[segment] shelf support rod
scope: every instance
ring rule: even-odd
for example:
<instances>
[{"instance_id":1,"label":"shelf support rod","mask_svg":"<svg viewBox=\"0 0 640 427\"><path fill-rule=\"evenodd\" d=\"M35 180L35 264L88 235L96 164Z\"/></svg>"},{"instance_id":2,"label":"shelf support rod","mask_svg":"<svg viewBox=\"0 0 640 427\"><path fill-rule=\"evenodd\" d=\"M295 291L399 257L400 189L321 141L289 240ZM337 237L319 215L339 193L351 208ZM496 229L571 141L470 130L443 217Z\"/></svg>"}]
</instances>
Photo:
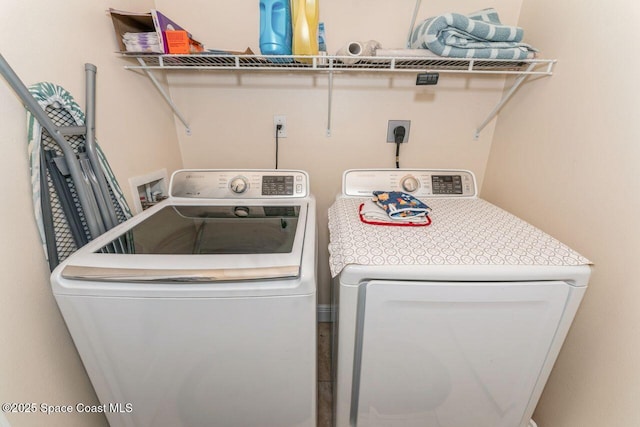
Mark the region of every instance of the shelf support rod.
<instances>
[{"instance_id":1,"label":"shelf support rod","mask_svg":"<svg viewBox=\"0 0 640 427\"><path fill-rule=\"evenodd\" d=\"M411 48L411 42L412 34L414 29L417 16L420 7L421 1L422 0L416 0L416 2L413 13L410 25L406 43L406 48L409 49Z\"/></svg>"},{"instance_id":2,"label":"shelf support rod","mask_svg":"<svg viewBox=\"0 0 640 427\"><path fill-rule=\"evenodd\" d=\"M164 89L155 76L146 66L145 61L141 58L137 58L142 67L142 69L147 76L151 81L163 97L172 110L175 116L182 122L185 127L186 134L190 136L191 134L191 130L186 120L183 116L178 110L171 98Z\"/></svg>"},{"instance_id":3,"label":"shelf support rod","mask_svg":"<svg viewBox=\"0 0 640 427\"><path fill-rule=\"evenodd\" d=\"M332 103L333 81L333 72L329 70L328 77L328 104L327 123L327 127L326 136L329 137L331 136L331 125Z\"/></svg>"},{"instance_id":4,"label":"shelf support rod","mask_svg":"<svg viewBox=\"0 0 640 427\"><path fill-rule=\"evenodd\" d=\"M532 71L536 65L536 63L530 63L526 71L519 75L515 80L513 84L506 94L502 98L498 104L491 112L488 116L478 127L475 132L474 140L478 140L480 133L486 126L497 114L513 95L520 85L525 81L528 76L528 73Z\"/></svg>"}]
</instances>

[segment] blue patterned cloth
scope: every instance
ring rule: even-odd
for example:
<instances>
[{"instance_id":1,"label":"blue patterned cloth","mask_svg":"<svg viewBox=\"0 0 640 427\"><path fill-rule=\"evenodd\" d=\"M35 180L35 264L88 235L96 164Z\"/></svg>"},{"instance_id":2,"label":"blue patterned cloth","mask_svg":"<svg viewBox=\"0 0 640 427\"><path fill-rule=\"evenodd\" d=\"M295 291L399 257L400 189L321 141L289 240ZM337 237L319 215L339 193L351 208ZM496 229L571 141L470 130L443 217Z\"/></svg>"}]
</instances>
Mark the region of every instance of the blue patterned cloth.
<instances>
[{"instance_id":1,"label":"blue patterned cloth","mask_svg":"<svg viewBox=\"0 0 640 427\"><path fill-rule=\"evenodd\" d=\"M430 208L425 204L411 195L403 192L385 191L373 191L373 201L388 214L389 217L393 219L401 219L416 218L421 216L425 216L430 212Z\"/></svg>"},{"instance_id":2,"label":"blue patterned cloth","mask_svg":"<svg viewBox=\"0 0 640 427\"><path fill-rule=\"evenodd\" d=\"M465 16L457 13L450 13L429 18L418 25L414 30L411 37L411 48L425 48L441 56L448 57L498 59L524 59L533 58L538 50L522 42L523 36L522 28L504 25L500 21L498 14L492 7Z\"/></svg>"}]
</instances>

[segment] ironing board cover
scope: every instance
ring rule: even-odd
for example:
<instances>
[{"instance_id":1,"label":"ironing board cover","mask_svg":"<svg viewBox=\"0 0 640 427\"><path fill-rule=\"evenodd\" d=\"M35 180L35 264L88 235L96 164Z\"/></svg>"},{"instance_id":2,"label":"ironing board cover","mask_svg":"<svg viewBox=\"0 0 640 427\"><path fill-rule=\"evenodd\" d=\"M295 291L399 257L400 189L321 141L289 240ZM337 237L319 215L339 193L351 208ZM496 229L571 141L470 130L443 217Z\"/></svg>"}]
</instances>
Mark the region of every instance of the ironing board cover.
<instances>
[{"instance_id":1,"label":"ironing board cover","mask_svg":"<svg viewBox=\"0 0 640 427\"><path fill-rule=\"evenodd\" d=\"M55 236L55 242L60 262L77 250L64 214L50 177L40 177L40 159L41 150L52 150L61 155L62 151L31 113L27 109L28 151L30 162L34 212L45 255L47 257L46 241L43 223L43 216L41 204L40 179L46 179L48 184ZM43 82L29 87L30 92L52 120L56 126L82 126L85 122L85 115L70 93L60 86L51 83ZM127 204L122 191L113 173L103 152L96 142L96 151L109 187L112 200L119 223L131 217L131 212ZM85 140L84 135L66 137L75 153L83 151ZM86 229L85 219L81 218L82 223ZM73 187L72 180L68 186Z\"/></svg>"},{"instance_id":2,"label":"ironing board cover","mask_svg":"<svg viewBox=\"0 0 640 427\"><path fill-rule=\"evenodd\" d=\"M426 201L432 210L430 216L433 222L429 227L381 227L362 223L359 218L358 209L365 199L359 198L341 197L331 206L328 213L330 237L329 249L331 274L334 278L348 264L369 265L545 265L571 266L592 264L587 259L552 237L521 219L481 199L458 199L436 198Z\"/></svg>"}]
</instances>

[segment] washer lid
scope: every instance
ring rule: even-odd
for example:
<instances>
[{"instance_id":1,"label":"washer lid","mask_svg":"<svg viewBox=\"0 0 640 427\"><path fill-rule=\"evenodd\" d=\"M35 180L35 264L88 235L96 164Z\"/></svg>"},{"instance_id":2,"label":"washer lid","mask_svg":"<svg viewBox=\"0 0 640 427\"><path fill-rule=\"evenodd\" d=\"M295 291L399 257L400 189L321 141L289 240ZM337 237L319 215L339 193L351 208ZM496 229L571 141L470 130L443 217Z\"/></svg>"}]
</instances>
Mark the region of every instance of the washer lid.
<instances>
[{"instance_id":1,"label":"washer lid","mask_svg":"<svg viewBox=\"0 0 640 427\"><path fill-rule=\"evenodd\" d=\"M292 252L301 209L299 205L274 205L266 206L228 204L230 205L191 206L167 205L141 223L137 224L94 252L101 253L119 252L129 254L168 255L187 254L199 255L206 254L254 254L287 253Z\"/></svg>"},{"instance_id":2,"label":"washer lid","mask_svg":"<svg viewBox=\"0 0 640 427\"><path fill-rule=\"evenodd\" d=\"M231 202L208 205L167 204L107 232L72 256L61 273L64 278L77 280L184 283L285 278L299 277L308 206L306 202L286 203L267 203L259 204L255 202L237 203Z\"/></svg>"}]
</instances>

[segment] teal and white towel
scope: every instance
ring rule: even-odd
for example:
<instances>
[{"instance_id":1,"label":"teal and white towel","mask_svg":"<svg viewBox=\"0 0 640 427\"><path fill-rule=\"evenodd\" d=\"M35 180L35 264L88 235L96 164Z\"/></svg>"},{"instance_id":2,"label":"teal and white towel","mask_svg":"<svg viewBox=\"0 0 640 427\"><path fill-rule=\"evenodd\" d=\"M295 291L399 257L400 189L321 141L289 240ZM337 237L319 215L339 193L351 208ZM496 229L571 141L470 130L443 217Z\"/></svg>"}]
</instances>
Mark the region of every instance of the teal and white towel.
<instances>
[{"instance_id":1,"label":"teal and white towel","mask_svg":"<svg viewBox=\"0 0 640 427\"><path fill-rule=\"evenodd\" d=\"M457 13L450 13L429 18L422 22L414 29L411 39L411 48L423 48L445 57L500 59L527 59L535 57L536 49L522 42L523 38L523 28L504 25L500 22L498 14L495 9L489 8L465 16Z\"/></svg>"}]
</instances>

